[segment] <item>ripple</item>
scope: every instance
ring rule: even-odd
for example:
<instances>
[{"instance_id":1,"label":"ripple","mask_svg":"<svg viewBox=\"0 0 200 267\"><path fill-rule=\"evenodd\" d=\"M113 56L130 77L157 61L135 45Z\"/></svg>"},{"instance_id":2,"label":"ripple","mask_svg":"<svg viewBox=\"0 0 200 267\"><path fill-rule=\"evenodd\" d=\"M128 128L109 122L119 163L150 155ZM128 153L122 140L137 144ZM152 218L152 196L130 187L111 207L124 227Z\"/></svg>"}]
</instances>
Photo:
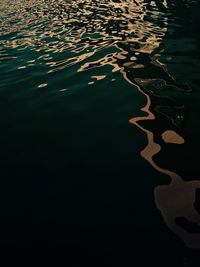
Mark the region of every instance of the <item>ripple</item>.
<instances>
[{"instance_id":1,"label":"ripple","mask_svg":"<svg viewBox=\"0 0 200 267\"><path fill-rule=\"evenodd\" d=\"M2 20L1 37L1 44L6 51L11 50L15 51L16 57L20 57L21 53L30 50L36 52L36 56L41 63L49 66L48 73L63 70L74 65L79 65L79 69L83 70L85 68L80 66L80 64L98 54L98 52L121 43L128 44L134 52L150 53L158 46L164 35L167 29L167 23L166 14L159 12L153 1L149 4L142 0L134 1L111 1L107 0L97 1L84 1L80 0L73 3L70 1L42 1L36 0L28 1L16 0L12 2L5 0L0 15ZM121 53L115 54L111 54L111 60L121 59L127 57ZM164 27L159 26L159 21L163 21ZM142 64L136 64L134 68L140 68Z\"/></svg>"},{"instance_id":2,"label":"ripple","mask_svg":"<svg viewBox=\"0 0 200 267\"><path fill-rule=\"evenodd\" d=\"M0 54L1 70L6 74L0 85L5 89L8 83L7 74L13 77L9 79L9 84L14 87L22 80L35 80L31 83L30 88L50 90L53 83L62 97L68 89L68 85L59 84L60 74L64 73L66 77L75 76L75 83L80 83L79 76L82 72L88 78L82 80L86 88L94 88L94 85L108 78L114 83L118 78L111 79L110 74L114 73L123 76L124 80L140 91L146 98L146 105L140 110L146 115L139 117L135 116L129 121L146 134L148 143L146 147L141 151L141 155L158 171L169 176L171 180L168 185L160 186L155 189L155 198L156 204L169 228L179 236L189 247L200 247L199 240L199 233L189 229L194 225L198 229L199 215L194 207L196 189L200 186L199 181L193 180L187 183L172 166L162 166L162 154L166 147L175 146L173 153L179 147L187 145L187 138L182 131L186 115L185 108L188 104L187 100L191 95L193 84L199 74L200 59L196 57L198 46L198 42L191 33L181 35L182 26L184 19L178 16L175 1L124 0L86 0L69 1L65 0L12 0L2 0L0 11ZM179 2L188 7L194 7L197 1L184 1ZM172 33L180 32L178 38ZM71 93L73 86L69 85ZM192 18L188 17L191 23Z\"/></svg>"}]
</instances>

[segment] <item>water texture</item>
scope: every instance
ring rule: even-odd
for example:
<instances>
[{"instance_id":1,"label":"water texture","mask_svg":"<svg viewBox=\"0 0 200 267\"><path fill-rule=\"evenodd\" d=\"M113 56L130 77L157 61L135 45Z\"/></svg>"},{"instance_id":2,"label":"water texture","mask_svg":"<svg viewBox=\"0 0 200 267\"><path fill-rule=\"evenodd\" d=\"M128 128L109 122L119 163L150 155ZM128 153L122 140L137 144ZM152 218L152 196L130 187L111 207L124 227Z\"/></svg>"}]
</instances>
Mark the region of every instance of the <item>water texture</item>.
<instances>
[{"instance_id":1,"label":"water texture","mask_svg":"<svg viewBox=\"0 0 200 267\"><path fill-rule=\"evenodd\" d=\"M60 151L65 154L62 144L69 142L68 150L73 154L66 157L75 168L88 163L87 156L77 163L75 154L80 154L84 150L95 155L99 153L96 147L100 147L109 135L114 148L107 147L108 158L125 153L112 166L126 160L149 180L148 170L154 168L159 174L160 182L154 190L155 203L166 225L190 248L200 248L200 208L199 153L200 143L199 139L200 129L199 121L200 99L199 86L200 82L199 23L199 5L197 1L175 0L171 1L125 0L73 1L57 0L2 0L0 7L0 70L1 120L4 144L2 151L4 166L11 165L17 166L23 162L25 168L31 169L35 165L39 171L43 161L43 156L49 159L43 165L50 169L52 162L59 170L60 164L51 161L51 155L60 155ZM31 139L33 135L48 137L44 147L39 155L30 156L30 150L34 151L35 141ZM133 147L122 148L119 143L124 144L122 131L123 125L127 125L127 139L131 140ZM145 174L137 165L137 157L142 166L144 160L150 163ZM90 168L97 168L91 157ZM100 170L107 160L101 158ZM68 133L71 141L65 140L64 133ZM25 146L32 143L28 154ZM125 149L130 149L132 154L126 154ZM58 120L63 120L63 134L61 125ZM82 133L82 140L77 133ZM93 133L92 138L86 137ZM132 129L137 132L132 135ZM24 139L24 132L28 133ZM64 123L66 118L68 125Z\"/></svg>"}]
</instances>

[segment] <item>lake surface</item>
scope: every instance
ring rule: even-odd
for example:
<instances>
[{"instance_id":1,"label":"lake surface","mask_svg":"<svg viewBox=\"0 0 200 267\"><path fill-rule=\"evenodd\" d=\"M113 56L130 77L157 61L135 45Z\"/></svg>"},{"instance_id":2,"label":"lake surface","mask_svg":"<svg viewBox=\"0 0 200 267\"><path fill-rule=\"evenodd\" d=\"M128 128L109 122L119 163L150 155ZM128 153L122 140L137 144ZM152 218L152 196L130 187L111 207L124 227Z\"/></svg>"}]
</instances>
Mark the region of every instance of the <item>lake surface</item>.
<instances>
[{"instance_id":1,"label":"lake surface","mask_svg":"<svg viewBox=\"0 0 200 267\"><path fill-rule=\"evenodd\" d=\"M200 132L200 57L199 46L200 42L199 17L200 5L198 1L192 0L151 1L145 0L79 0L75 1L61 0L1 0L0 11L0 53L1 167L1 201L2 205L1 218L2 237L1 244L5 252L48 255L52 253L60 253L66 257L72 256L75 266L111 266L118 263L122 266L144 266L148 264L156 266L199 266L200 232L200 172L199 168Z\"/></svg>"}]
</instances>

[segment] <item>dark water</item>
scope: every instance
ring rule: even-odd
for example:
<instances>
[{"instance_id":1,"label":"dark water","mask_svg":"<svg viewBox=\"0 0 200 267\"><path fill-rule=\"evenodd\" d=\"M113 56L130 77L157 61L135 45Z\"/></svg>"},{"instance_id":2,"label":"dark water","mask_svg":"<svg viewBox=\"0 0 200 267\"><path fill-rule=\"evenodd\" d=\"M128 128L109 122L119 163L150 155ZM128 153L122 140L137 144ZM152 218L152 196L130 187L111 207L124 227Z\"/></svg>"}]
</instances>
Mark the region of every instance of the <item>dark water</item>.
<instances>
[{"instance_id":1,"label":"dark water","mask_svg":"<svg viewBox=\"0 0 200 267\"><path fill-rule=\"evenodd\" d=\"M110 266L118 264L122 266L144 266L148 264L156 266L199 266L200 226L199 136L200 132L199 116L200 106L200 59L199 2L190 0L155 1L141 0L101 0L97 1L37 0L1 0L0 11L0 66L1 148L1 238L2 252L50 255L60 253L67 258L72 257L75 266Z\"/></svg>"}]
</instances>

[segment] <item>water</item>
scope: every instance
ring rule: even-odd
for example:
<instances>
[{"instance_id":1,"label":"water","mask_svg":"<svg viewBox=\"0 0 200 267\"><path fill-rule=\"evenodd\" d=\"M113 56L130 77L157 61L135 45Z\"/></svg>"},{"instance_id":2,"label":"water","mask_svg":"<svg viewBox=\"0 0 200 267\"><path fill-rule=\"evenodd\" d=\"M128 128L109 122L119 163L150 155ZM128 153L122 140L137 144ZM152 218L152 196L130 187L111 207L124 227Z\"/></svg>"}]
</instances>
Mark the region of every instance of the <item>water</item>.
<instances>
[{"instance_id":1,"label":"water","mask_svg":"<svg viewBox=\"0 0 200 267\"><path fill-rule=\"evenodd\" d=\"M140 264L152 263L156 266L194 266L197 259L196 249L200 248L199 161L199 120L198 116L200 95L199 90L200 64L199 41L199 5L198 1L180 0L169 1L127 0L76 1L14 0L2 0L0 8L0 63L1 124L2 202L4 206L2 210L2 229L6 228L1 241L5 250L24 251L54 251L64 252L69 245L68 253L79 259L75 251L80 248L81 261L80 266L91 263L95 265L110 265L119 262L124 266L133 266L141 253Z\"/></svg>"}]
</instances>

